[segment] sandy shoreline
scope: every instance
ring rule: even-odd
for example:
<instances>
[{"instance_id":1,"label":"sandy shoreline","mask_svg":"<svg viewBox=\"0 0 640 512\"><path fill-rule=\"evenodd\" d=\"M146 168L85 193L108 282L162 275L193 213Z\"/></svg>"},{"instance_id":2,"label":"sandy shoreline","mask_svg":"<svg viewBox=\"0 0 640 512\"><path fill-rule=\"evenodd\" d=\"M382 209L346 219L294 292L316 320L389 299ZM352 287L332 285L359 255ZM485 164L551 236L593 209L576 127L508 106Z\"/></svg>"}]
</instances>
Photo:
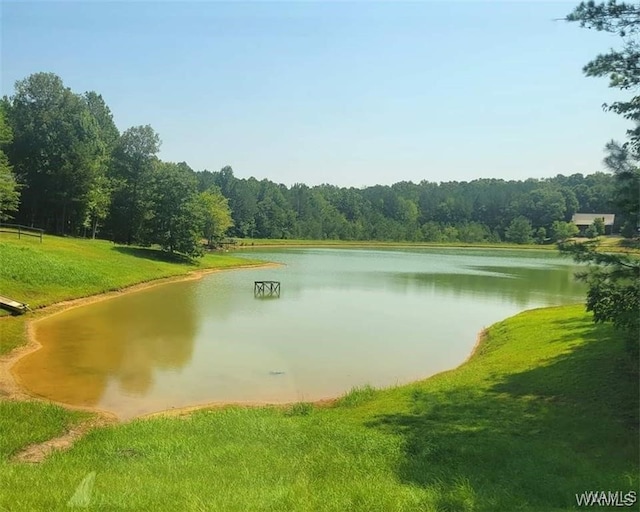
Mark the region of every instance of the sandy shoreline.
<instances>
[{"instance_id":1,"label":"sandy shoreline","mask_svg":"<svg viewBox=\"0 0 640 512\"><path fill-rule=\"evenodd\" d=\"M94 412L111 417L117 418L116 414L94 407L76 406L43 398L28 392L20 383L20 379L12 373L12 368L20 359L40 349L42 345L36 340L34 325L41 320L75 308L115 298L126 293L131 293L166 284L200 279L206 275L225 271L266 268L282 266L281 264L268 262L263 264L246 265L224 268L209 268L192 271L186 274L161 278L132 285L121 289L84 297L58 302L34 311L26 326L26 344L0 357L0 398L10 400L22 400L33 399L56 404L72 410L80 410Z\"/></svg>"}]
</instances>

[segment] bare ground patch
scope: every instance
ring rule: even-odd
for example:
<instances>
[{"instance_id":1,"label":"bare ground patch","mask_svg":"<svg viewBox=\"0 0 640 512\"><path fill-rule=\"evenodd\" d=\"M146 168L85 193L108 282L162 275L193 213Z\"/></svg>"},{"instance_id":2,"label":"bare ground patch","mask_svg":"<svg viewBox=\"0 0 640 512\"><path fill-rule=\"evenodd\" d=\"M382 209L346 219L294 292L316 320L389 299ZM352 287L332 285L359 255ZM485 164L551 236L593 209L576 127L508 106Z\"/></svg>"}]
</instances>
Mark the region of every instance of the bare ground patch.
<instances>
[{"instance_id":1,"label":"bare ground patch","mask_svg":"<svg viewBox=\"0 0 640 512\"><path fill-rule=\"evenodd\" d=\"M31 444L11 457L11 462L22 463L30 463L34 464L39 463L46 459L49 455L56 451L63 451L72 447L74 443L91 430L119 422L116 417L103 414L100 414L73 426L60 436L38 443Z\"/></svg>"}]
</instances>

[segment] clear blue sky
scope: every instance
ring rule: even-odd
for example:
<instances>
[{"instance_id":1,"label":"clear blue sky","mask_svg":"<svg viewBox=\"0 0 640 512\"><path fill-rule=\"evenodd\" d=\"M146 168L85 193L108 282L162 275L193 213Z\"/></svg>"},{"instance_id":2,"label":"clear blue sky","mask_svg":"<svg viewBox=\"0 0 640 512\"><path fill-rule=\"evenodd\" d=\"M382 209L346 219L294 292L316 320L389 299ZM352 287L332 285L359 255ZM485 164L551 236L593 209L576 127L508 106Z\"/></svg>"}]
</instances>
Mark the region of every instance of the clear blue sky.
<instances>
[{"instance_id":1,"label":"clear blue sky","mask_svg":"<svg viewBox=\"0 0 640 512\"><path fill-rule=\"evenodd\" d=\"M619 45L615 37L553 19L564 17L578 2L333 2L88 2L3 2L1 8L1 94L12 94L15 81L39 71L55 72L76 92L94 90L103 95L120 130L149 123L163 140L160 158L171 161L185 161L196 170L216 170L231 164L237 177L267 178L277 182L361 186L404 180L457 181L486 177L523 179L602 170L603 146L610 138L623 139L627 123L614 114L601 111L601 104L622 94L607 88L607 80L583 77L582 66L600 52Z\"/></svg>"}]
</instances>

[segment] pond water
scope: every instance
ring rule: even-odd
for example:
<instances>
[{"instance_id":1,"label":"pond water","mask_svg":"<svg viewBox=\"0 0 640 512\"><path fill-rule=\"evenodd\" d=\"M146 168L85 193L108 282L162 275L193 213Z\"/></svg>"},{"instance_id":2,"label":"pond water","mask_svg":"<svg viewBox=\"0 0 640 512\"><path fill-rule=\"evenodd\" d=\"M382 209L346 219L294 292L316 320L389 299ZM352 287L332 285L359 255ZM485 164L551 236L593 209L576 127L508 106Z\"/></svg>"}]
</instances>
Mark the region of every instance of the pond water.
<instances>
[{"instance_id":1,"label":"pond water","mask_svg":"<svg viewBox=\"0 0 640 512\"><path fill-rule=\"evenodd\" d=\"M59 313L35 323L35 334L43 348L19 361L13 371L23 385L33 393L57 401L109 410L124 418L167 409L216 402L280 402L309 401L338 396L355 386L370 385L378 387L407 383L459 365L469 355L482 328L528 308L582 301L586 289L572 278L576 268L570 261L545 252L467 249L394 250L324 249L286 249L240 253L245 256L284 264L279 267L213 273L201 279L160 285ZM254 297L254 280L280 280L281 297L267 299Z\"/></svg>"}]
</instances>

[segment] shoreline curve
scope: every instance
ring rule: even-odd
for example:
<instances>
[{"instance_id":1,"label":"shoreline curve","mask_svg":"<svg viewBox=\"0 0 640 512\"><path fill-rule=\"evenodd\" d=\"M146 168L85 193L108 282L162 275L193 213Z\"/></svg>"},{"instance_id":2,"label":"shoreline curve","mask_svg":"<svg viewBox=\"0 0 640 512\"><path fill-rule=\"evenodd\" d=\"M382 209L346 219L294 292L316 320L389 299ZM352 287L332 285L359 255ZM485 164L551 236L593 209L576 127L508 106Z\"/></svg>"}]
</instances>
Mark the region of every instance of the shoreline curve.
<instances>
[{"instance_id":1,"label":"shoreline curve","mask_svg":"<svg viewBox=\"0 0 640 512\"><path fill-rule=\"evenodd\" d=\"M108 291L88 296L57 302L38 309L33 312L34 317L27 320L25 330L26 343L5 354L0 356L0 399L13 401L34 400L54 404L71 410L91 412L112 418L119 418L115 413L92 406L77 406L43 397L30 392L21 382L20 377L13 372L13 368L19 360L39 350L43 346L36 338L33 325L42 320L72 309L112 299L125 294L138 292L154 287L179 282L198 280L209 274L229 271L279 267L283 264L271 262L266 262L262 264L252 264L223 268L208 268L192 271L186 274L155 279L134 284L120 289Z\"/></svg>"}]
</instances>

